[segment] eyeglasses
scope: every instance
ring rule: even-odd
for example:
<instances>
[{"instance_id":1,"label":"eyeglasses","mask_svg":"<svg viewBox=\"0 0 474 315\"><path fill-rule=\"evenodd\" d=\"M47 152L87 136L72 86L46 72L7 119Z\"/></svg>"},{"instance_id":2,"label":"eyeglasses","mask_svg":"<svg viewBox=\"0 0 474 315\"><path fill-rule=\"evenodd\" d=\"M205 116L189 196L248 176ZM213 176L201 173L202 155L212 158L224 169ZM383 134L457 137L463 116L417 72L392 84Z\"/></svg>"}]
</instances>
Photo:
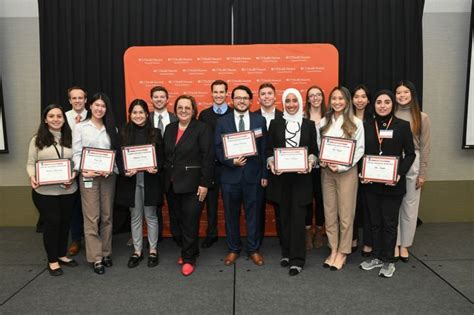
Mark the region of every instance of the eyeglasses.
<instances>
[{"instance_id":1,"label":"eyeglasses","mask_svg":"<svg viewBox=\"0 0 474 315\"><path fill-rule=\"evenodd\" d=\"M248 97L243 97L237 96L232 99L235 101L239 101L237 102L242 101L244 101L245 102L250 100L250 98Z\"/></svg>"},{"instance_id":2,"label":"eyeglasses","mask_svg":"<svg viewBox=\"0 0 474 315\"><path fill-rule=\"evenodd\" d=\"M307 96L310 98L320 97L323 95L320 93L316 93L318 94L311 94Z\"/></svg>"}]
</instances>

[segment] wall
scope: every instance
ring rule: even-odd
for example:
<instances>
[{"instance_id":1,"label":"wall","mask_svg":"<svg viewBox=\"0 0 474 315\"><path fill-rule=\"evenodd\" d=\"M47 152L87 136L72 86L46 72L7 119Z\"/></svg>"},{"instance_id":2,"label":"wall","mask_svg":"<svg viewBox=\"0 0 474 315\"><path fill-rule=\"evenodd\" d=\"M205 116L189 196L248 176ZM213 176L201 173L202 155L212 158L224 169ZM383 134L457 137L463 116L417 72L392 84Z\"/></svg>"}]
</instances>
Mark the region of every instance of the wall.
<instances>
[{"instance_id":1,"label":"wall","mask_svg":"<svg viewBox=\"0 0 474 315\"><path fill-rule=\"evenodd\" d=\"M433 146L428 181L422 195L421 216L425 221L439 222L458 221L474 221L474 212L471 208L474 203L474 151L461 150L462 132L467 64L470 10L471 2L467 0L427 0L423 19L424 55L424 110L431 116L433 127ZM39 122L40 72L38 11L36 0L1 0L0 5L0 70L3 80L4 96L10 154L0 155L0 226L34 225L37 212L31 202L30 191L24 165L29 141Z\"/></svg>"}]
</instances>

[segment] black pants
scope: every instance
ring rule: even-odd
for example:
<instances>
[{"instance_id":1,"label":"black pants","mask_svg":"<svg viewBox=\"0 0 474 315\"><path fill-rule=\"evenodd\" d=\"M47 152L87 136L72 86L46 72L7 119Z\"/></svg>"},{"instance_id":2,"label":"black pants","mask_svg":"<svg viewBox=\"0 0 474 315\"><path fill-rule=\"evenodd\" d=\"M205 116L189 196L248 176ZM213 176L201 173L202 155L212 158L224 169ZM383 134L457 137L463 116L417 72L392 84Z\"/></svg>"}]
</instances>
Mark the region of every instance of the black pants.
<instances>
[{"instance_id":1,"label":"black pants","mask_svg":"<svg viewBox=\"0 0 474 315\"><path fill-rule=\"evenodd\" d=\"M46 252L50 263L57 262L59 257L63 257L66 256L68 240L72 211L77 198L78 198L78 193L76 192L72 194L54 196L46 195L42 195L33 190L32 197L35 205L37 206L44 224L43 241Z\"/></svg>"},{"instance_id":2,"label":"black pants","mask_svg":"<svg viewBox=\"0 0 474 315\"><path fill-rule=\"evenodd\" d=\"M208 189L206 201L207 217L207 231L206 233L207 237L214 237L218 236L217 223L218 216L217 218L218 203L219 191L220 191L218 182L216 180L214 185Z\"/></svg>"},{"instance_id":3,"label":"black pants","mask_svg":"<svg viewBox=\"0 0 474 315\"><path fill-rule=\"evenodd\" d=\"M365 186L359 184L357 196L357 200L355 213L353 227L353 240L359 240L359 228L362 227L363 231L363 245L367 246L372 247L373 243L372 240L372 236L369 212L367 208L367 204L366 195L364 191Z\"/></svg>"},{"instance_id":4,"label":"black pants","mask_svg":"<svg viewBox=\"0 0 474 315\"><path fill-rule=\"evenodd\" d=\"M177 214L175 208L174 202L175 202L170 193L168 193L167 195L166 193L166 198L168 206L168 210L170 225L170 231L172 236L177 238L181 238L182 236L182 232L180 224L179 225ZM162 230L162 222L160 226L160 213L157 208L157 212L159 223L159 228L161 232ZM170 187L170 191L172 191L172 187ZM161 222L163 221L161 216Z\"/></svg>"},{"instance_id":5,"label":"black pants","mask_svg":"<svg viewBox=\"0 0 474 315\"><path fill-rule=\"evenodd\" d=\"M385 195L366 191L366 197L370 218L373 246L373 252L375 257L385 262L395 262L394 253L397 237L397 232L400 206L404 195Z\"/></svg>"},{"instance_id":6,"label":"black pants","mask_svg":"<svg viewBox=\"0 0 474 315\"><path fill-rule=\"evenodd\" d=\"M322 191L321 180L321 168L316 168L312 170L313 188L313 194L314 204L315 208L313 208L313 202L307 206L307 211L305 221L306 226L312 226L313 222L314 214L315 212L316 222L316 226L320 227L324 226L325 221L324 212L324 207Z\"/></svg>"},{"instance_id":7,"label":"black pants","mask_svg":"<svg viewBox=\"0 0 474 315\"><path fill-rule=\"evenodd\" d=\"M171 186L167 196L170 207L170 212L174 213L179 227L182 234L182 239L183 245L181 255L184 263L189 263L194 264L199 253L199 235L200 219L202 208L202 203L198 201L198 197L195 192L189 193L175 193L172 186Z\"/></svg>"},{"instance_id":8,"label":"black pants","mask_svg":"<svg viewBox=\"0 0 474 315\"><path fill-rule=\"evenodd\" d=\"M281 232L281 239L282 257L287 257L291 266L295 266L304 267L306 257L305 238L305 218L307 211L307 205L302 205L298 204L298 200L295 200L291 191L288 191L282 195L281 203L279 204L280 208Z\"/></svg>"},{"instance_id":9,"label":"black pants","mask_svg":"<svg viewBox=\"0 0 474 315\"><path fill-rule=\"evenodd\" d=\"M261 242L262 244L265 235L266 215L266 208L269 203L272 207L273 207L275 220L276 231L281 245L281 229L280 214L279 205L275 203L265 200L263 200L260 212L261 219L260 223L261 235Z\"/></svg>"}]
</instances>

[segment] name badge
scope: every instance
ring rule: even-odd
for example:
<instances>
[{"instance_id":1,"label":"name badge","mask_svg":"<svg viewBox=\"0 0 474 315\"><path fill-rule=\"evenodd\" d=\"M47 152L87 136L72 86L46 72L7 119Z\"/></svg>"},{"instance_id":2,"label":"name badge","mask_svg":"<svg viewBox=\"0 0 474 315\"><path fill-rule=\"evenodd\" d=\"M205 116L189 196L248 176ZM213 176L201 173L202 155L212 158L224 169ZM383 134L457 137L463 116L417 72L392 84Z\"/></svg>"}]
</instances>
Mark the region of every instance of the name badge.
<instances>
[{"instance_id":1,"label":"name badge","mask_svg":"<svg viewBox=\"0 0 474 315\"><path fill-rule=\"evenodd\" d=\"M262 129L263 128L258 128L253 130L254 132L255 138L261 137L263 136Z\"/></svg>"},{"instance_id":2,"label":"name badge","mask_svg":"<svg viewBox=\"0 0 474 315\"><path fill-rule=\"evenodd\" d=\"M381 130L379 134L380 136L380 138L384 138L391 139L393 138L393 130Z\"/></svg>"}]
</instances>

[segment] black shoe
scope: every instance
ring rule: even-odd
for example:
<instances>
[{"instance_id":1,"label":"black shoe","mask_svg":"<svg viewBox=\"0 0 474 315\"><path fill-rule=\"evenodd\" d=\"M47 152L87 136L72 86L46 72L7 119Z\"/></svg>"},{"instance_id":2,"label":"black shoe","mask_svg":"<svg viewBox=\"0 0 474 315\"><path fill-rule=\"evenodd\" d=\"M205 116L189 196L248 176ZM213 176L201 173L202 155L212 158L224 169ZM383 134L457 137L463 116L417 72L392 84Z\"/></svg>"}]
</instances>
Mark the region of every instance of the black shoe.
<instances>
[{"instance_id":1,"label":"black shoe","mask_svg":"<svg viewBox=\"0 0 474 315\"><path fill-rule=\"evenodd\" d=\"M150 253L148 257L148 261L147 266L150 267L156 267L159 263L159 256L158 252L156 253Z\"/></svg>"},{"instance_id":2,"label":"black shoe","mask_svg":"<svg viewBox=\"0 0 474 315\"><path fill-rule=\"evenodd\" d=\"M404 263L408 263L409 261L409 256L406 257L400 256L399 255L399 259Z\"/></svg>"},{"instance_id":3,"label":"black shoe","mask_svg":"<svg viewBox=\"0 0 474 315\"><path fill-rule=\"evenodd\" d=\"M357 251L358 247L359 246L352 246L351 249L351 254Z\"/></svg>"},{"instance_id":4,"label":"black shoe","mask_svg":"<svg viewBox=\"0 0 474 315\"><path fill-rule=\"evenodd\" d=\"M63 270L61 268L53 269L50 268L49 264L49 262L47 266L48 268L49 274L52 276L59 276L63 275Z\"/></svg>"},{"instance_id":5,"label":"black shoe","mask_svg":"<svg viewBox=\"0 0 474 315\"><path fill-rule=\"evenodd\" d=\"M172 238L175 243L180 247L184 246L183 245L182 238L182 236L173 236Z\"/></svg>"},{"instance_id":6,"label":"black shoe","mask_svg":"<svg viewBox=\"0 0 474 315\"><path fill-rule=\"evenodd\" d=\"M135 253L129 258L128 264L128 268L134 268L138 266L143 258L143 254L139 255Z\"/></svg>"},{"instance_id":7,"label":"black shoe","mask_svg":"<svg viewBox=\"0 0 474 315\"><path fill-rule=\"evenodd\" d=\"M216 236L214 237L206 237L201 246L203 248L210 248L214 243L218 241L218 237Z\"/></svg>"},{"instance_id":8,"label":"black shoe","mask_svg":"<svg viewBox=\"0 0 474 315\"><path fill-rule=\"evenodd\" d=\"M78 263L73 259L72 259L69 261L64 261L60 259L58 259L59 264L62 265L69 267L77 267L78 265Z\"/></svg>"},{"instance_id":9,"label":"black shoe","mask_svg":"<svg viewBox=\"0 0 474 315\"><path fill-rule=\"evenodd\" d=\"M289 275L292 276L298 275L302 271L302 267L295 266L291 266L289 270Z\"/></svg>"},{"instance_id":10,"label":"black shoe","mask_svg":"<svg viewBox=\"0 0 474 315\"><path fill-rule=\"evenodd\" d=\"M280 260L280 266L283 267L288 267L289 265L289 258L285 257L282 257Z\"/></svg>"},{"instance_id":11,"label":"black shoe","mask_svg":"<svg viewBox=\"0 0 474 315\"><path fill-rule=\"evenodd\" d=\"M102 262L105 267L111 267L113 266L113 262L111 257L109 256L105 256L104 258L103 256Z\"/></svg>"},{"instance_id":12,"label":"black shoe","mask_svg":"<svg viewBox=\"0 0 474 315\"><path fill-rule=\"evenodd\" d=\"M95 273L101 275L105 273L105 268L102 262L100 260L99 262L95 262L93 265L93 269Z\"/></svg>"},{"instance_id":13,"label":"black shoe","mask_svg":"<svg viewBox=\"0 0 474 315\"><path fill-rule=\"evenodd\" d=\"M367 251L361 250L361 253L362 257L367 257L365 258L372 256L372 251Z\"/></svg>"}]
</instances>

